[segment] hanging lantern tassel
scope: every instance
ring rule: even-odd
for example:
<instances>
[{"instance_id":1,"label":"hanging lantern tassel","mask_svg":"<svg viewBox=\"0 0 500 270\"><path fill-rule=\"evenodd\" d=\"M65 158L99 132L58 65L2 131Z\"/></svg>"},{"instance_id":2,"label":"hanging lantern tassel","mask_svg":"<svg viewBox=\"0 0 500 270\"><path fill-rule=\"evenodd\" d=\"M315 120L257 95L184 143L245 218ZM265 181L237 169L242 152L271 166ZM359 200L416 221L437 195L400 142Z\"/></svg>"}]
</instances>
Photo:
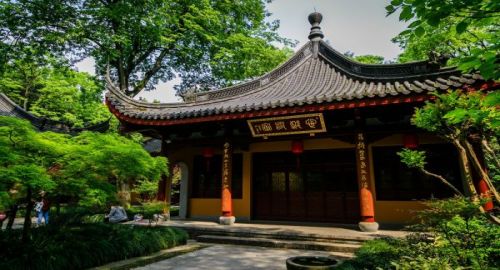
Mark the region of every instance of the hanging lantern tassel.
<instances>
[{"instance_id":1,"label":"hanging lantern tassel","mask_svg":"<svg viewBox=\"0 0 500 270\"><path fill-rule=\"evenodd\" d=\"M202 154L206 161L206 169L207 173L209 172L210 168L210 161L211 159L214 155L214 149L210 147L206 147L202 149Z\"/></svg>"},{"instance_id":2,"label":"hanging lantern tassel","mask_svg":"<svg viewBox=\"0 0 500 270\"><path fill-rule=\"evenodd\" d=\"M303 142L300 140L295 140L293 141L292 142L291 149L292 153L296 155L296 162L297 170L300 170L300 155L303 153L304 149Z\"/></svg>"}]
</instances>

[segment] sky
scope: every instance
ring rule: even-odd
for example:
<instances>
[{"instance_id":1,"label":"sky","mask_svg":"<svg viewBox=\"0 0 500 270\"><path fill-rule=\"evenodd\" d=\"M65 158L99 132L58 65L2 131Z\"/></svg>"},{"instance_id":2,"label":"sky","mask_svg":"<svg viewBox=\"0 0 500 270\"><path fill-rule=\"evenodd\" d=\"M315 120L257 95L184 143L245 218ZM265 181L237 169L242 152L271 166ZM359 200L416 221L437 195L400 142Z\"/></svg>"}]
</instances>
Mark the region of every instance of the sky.
<instances>
[{"instance_id":1,"label":"sky","mask_svg":"<svg viewBox=\"0 0 500 270\"><path fill-rule=\"evenodd\" d=\"M275 0L266 7L273 14L267 19L280 21L280 27L278 33L282 36L299 42L293 50L297 50L307 42L310 26L307 17L311 12L317 11L323 14L323 20L320 26L325 36L324 39L335 49L343 53L349 51L359 55L371 54L383 56L387 60L395 59L401 51L396 44L391 43L391 39L405 28L405 24L398 21L398 17L394 15L386 17L385 7L390 0ZM159 84L155 90L141 92L136 98L143 97L150 101L156 99L162 102L177 102L181 99L175 96L174 85L179 83L178 78L168 82ZM95 74L93 60L89 58L75 65L78 70Z\"/></svg>"}]
</instances>

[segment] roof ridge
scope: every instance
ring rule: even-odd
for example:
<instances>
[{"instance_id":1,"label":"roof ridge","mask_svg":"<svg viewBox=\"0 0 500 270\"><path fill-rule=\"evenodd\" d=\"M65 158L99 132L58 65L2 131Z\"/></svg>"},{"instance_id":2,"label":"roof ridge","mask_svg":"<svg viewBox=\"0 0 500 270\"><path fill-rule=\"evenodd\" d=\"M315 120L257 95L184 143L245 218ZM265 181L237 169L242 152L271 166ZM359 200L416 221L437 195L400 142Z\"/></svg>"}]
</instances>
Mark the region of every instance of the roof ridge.
<instances>
[{"instance_id":1,"label":"roof ridge","mask_svg":"<svg viewBox=\"0 0 500 270\"><path fill-rule=\"evenodd\" d=\"M311 54L311 46L312 42L310 40L305 44L287 60L270 71L260 76L246 82L214 90L196 93L195 96L198 97L205 97L200 100L196 99L196 101L214 100L226 97L225 93L232 91L231 96L239 95L252 90L268 84L272 82L276 81L281 78L286 74L305 58Z\"/></svg>"},{"instance_id":2,"label":"roof ridge","mask_svg":"<svg viewBox=\"0 0 500 270\"><path fill-rule=\"evenodd\" d=\"M344 55L336 50L323 40L321 40L320 43L319 54L332 65L347 74L362 80L375 80L379 81L400 79L405 78L428 76L437 75L445 73L459 73L461 72L454 67L442 67L437 63L427 60L418 61L406 63L378 64L368 64L358 62Z\"/></svg>"},{"instance_id":3,"label":"roof ridge","mask_svg":"<svg viewBox=\"0 0 500 270\"><path fill-rule=\"evenodd\" d=\"M226 99L251 93L253 90L261 88L260 90L265 89L263 86L271 85L279 81L293 70L300 63L307 59L312 53L311 40L304 45L291 57L286 61L263 75L246 82L219 89L196 93L194 93L195 99L190 102L162 103L153 103L144 101L136 100L128 96L117 88L107 74L105 77L107 91L106 96L110 93L127 102L135 105L136 106L147 108L169 108L186 107L194 105L207 104L215 101L219 102Z\"/></svg>"}]
</instances>

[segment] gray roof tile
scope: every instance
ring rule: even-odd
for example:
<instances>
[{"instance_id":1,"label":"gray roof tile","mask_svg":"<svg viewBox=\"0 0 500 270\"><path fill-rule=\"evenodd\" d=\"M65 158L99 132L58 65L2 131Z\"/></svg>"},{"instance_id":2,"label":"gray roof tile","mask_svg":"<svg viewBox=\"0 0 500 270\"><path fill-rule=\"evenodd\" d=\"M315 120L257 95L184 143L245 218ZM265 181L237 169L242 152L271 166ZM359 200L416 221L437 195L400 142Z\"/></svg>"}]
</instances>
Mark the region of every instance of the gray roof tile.
<instances>
[{"instance_id":1,"label":"gray roof tile","mask_svg":"<svg viewBox=\"0 0 500 270\"><path fill-rule=\"evenodd\" d=\"M435 64L425 61L403 64L371 65L363 64L352 61L333 49L323 41L309 42L303 47L289 60L281 66L259 78L237 85L213 91L194 94L192 102L172 103L150 103L133 100L117 89L108 78L106 98L110 105L123 115L138 119L176 119L200 117L210 115L255 111L264 109L300 106L308 104L387 97L425 93L439 89L443 90L453 87L457 88L472 84L481 79L479 75L462 74L454 68L441 68ZM318 55L314 56L314 46L319 46Z\"/></svg>"}]
</instances>

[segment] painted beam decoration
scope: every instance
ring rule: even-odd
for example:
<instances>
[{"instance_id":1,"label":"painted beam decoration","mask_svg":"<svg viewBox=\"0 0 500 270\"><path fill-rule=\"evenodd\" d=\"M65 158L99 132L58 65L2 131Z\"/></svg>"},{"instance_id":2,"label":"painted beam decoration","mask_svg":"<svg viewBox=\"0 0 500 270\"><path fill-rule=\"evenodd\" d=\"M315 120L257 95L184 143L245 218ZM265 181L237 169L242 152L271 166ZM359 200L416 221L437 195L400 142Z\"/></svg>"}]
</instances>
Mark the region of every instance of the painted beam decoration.
<instances>
[{"instance_id":1,"label":"painted beam decoration","mask_svg":"<svg viewBox=\"0 0 500 270\"><path fill-rule=\"evenodd\" d=\"M253 137L262 137L266 138L270 136L278 136L300 134L312 134L326 132L326 127L322 113L314 113L312 114L304 114L298 115L277 117L257 119L247 120L250 129Z\"/></svg>"}]
</instances>

